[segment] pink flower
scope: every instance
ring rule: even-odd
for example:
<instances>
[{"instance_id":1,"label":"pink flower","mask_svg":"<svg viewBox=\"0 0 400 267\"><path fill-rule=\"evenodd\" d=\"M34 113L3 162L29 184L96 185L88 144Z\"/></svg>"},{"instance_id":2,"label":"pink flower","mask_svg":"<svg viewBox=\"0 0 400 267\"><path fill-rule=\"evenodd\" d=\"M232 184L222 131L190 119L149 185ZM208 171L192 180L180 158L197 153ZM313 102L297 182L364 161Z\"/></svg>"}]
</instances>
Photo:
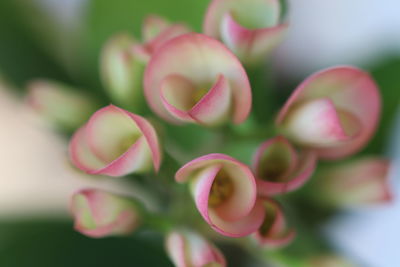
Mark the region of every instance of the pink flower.
<instances>
[{"instance_id":1,"label":"pink flower","mask_svg":"<svg viewBox=\"0 0 400 267\"><path fill-rule=\"evenodd\" d=\"M122 197L101 190L93 189L86 189L78 192L73 195L71 201L71 211L75 219L75 229L86 236L97 238L113 235L126 235L131 233L137 228L140 223L140 205L136 200Z\"/></svg>"},{"instance_id":2,"label":"pink flower","mask_svg":"<svg viewBox=\"0 0 400 267\"><path fill-rule=\"evenodd\" d=\"M266 213L264 220L260 228L255 232L253 236L257 241L261 245L270 248L279 248L287 245L292 242L296 235L296 232L292 229L288 228L285 218L280 205L275 201L271 199L267 198L262 198L263 203Z\"/></svg>"},{"instance_id":3,"label":"pink flower","mask_svg":"<svg viewBox=\"0 0 400 267\"><path fill-rule=\"evenodd\" d=\"M219 42L202 34L185 34L171 40L155 52L146 69L144 85L146 99L153 111L163 118L173 123L192 122L210 126L221 124L230 119L235 123L242 123L247 117L251 108L251 90L247 75L237 58L224 46Z\"/></svg>"},{"instance_id":4,"label":"pink flower","mask_svg":"<svg viewBox=\"0 0 400 267\"><path fill-rule=\"evenodd\" d=\"M184 24L172 24L164 19L154 15L146 17L142 30L143 42L138 41L127 33L121 33L114 36L109 40L102 50L101 63L101 75L104 85L112 98L119 103L125 106L129 106L134 108L139 109L143 100L142 86L144 69L148 61L156 50L167 41L182 34L191 32Z\"/></svg>"},{"instance_id":5,"label":"pink flower","mask_svg":"<svg viewBox=\"0 0 400 267\"><path fill-rule=\"evenodd\" d=\"M264 59L276 46L280 44L286 32L287 25L280 22L281 6L279 0L213 0L208 9L205 19L203 28L206 35L222 40L244 63L255 63Z\"/></svg>"},{"instance_id":6,"label":"pink flower","mask_svg":"<svg viewBox=\"0 0 400 267\"><path fill-rule=\"evenodd\" d=\"M250 169L244 164L226 155L220 154L210 154L198 158L186 164L178 170L175 177L176 181L181 182L189 181L197 208L202 216L211 227L216 231L224 235L232 237L238 237L247 235L257 230L260 226L264 217L265 211L261 201L256 201L257 193L255 179Z\"/></svg>"},{"instance_id":7,"label":"pink flower","mask_svg":"<svg viewBox=\"0 0 400 267\"><path fill-rule=\"evenodd\" d=\"M372 137L378 122L380 110L380 97L377 86L367 73L353 67L342 66L323 70L309 77L295 90L280 112L276 121L282 132L292 141L300 145L314 149L322 159L336 159L346 157L359 151Z\"/></svg>"},{"instance_id":8,"label":"pink flower","mask_svg":"<svg viewBox=\"0 0 400 267\"><path fill-rule=\"evenodd\" d=\"M315 170L316 160L316 156L314 152L310 151L305 151L299 154L287 140L287 139L281 136L279 136L268 140L259 147L254 156L253 163L253 168L257 181L258 193L264 196L280 194L296 190L307 182Z\"/></svg>"},{"instance_id":9,"label":"pink flower","mask_svg":"<svg viewBox=\"0 0 400 267\"><path fill-rule=\"evenodd\" d=\"M175 231L169 233L166 240L166 249L170 258L176 267L201 267L206 266L225 267L226 263L225 259L219 249L209 242L202 237L192 232L184 231Z\"/></svg>"},{"instance_id":10,"label":"pink flower","mask_svg":"<svg viewBox=\"0 0 400 267\"><path fill-rule=\"evenodd\" d=\"M334 167L326 170L322 173L317 185L320 199L326 201L330 204L338 206L352 206L385 203L391 201L392 197L391 193L389 189L388 174L390 165L388 161L380 158L363 158Z\"/></svg>"},{"instance_id":11,"label":"pink flower","mask_svg":"<svg viewBox=\"0 0 400 267\"><path fill-rule=\"evenodd\" d=\"M89 96L75 89L63 84L57 82L46 80L34 80L29 83L28 88L28 94L27 101L28 105L42 117L57 127L72 130L82 125L97 108L97 103L91 100Z\"/></svg>"},{"instance_id":12,"label":"pink flower","mask_svg":"<svg viewBox=\"0 0 400 267\"><path fill-rule=\"evenodd\" d=\"M90 174L100 174L112 176L123 176L129 173L136 172L144 172L150 170L152 165L156 172L159 168L161 160L161 154L158 139L155 131L151 124L144 118L112 105L110 105L101 109L94 113L87 123L78 130L74 135L70 143L70 156L74 165L80 169Z\"/></svg>"}]
</instances>

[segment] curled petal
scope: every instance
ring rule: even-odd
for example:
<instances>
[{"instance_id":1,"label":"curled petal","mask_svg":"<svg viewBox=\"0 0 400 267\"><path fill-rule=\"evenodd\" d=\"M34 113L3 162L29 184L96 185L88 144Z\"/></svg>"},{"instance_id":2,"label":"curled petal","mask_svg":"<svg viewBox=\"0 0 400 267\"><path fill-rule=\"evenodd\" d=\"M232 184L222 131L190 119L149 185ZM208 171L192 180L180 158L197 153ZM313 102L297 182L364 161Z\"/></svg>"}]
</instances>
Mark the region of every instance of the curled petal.
<instances>
[{"instance_id":1,"label":"curled petal","mask_svg":"<svg viewBox=\"0 0 400 267\"><path fill-rule=\"evenodd\" d=\"M68 130L75 129L83 124L89 117L92 112L96 110L97 104L92 101L90 97L76 90L76 89L57 82L46 80L34 80L29 83L28 88L28 95L27 102L30 107L47 120L58 127L68 129Z\"/></svg>"},{"instance_id":2,"label":"curled petal","mask_svg":"<svg viewBox=\"0 0 400 267\"><path fill-rule=\"evenodd\" d=\"M184 34L169 41L156 52L150 61L145 73L145 96L150 106L158 115L171 122L176 123L188 120L188 116L183 116L183 111L188 112L192 107L192 117L204 123L212 123L219 122L227 110L235 123L240 123L246 119L251 109L251 94L250 85L246 73L238 60L229 50L216 40L200 34ZM211 114L215 117L208 118L211 113L207 108L211 106L216 115ZM222 107L215 105L216 100L222 103ZM229 109L225 107L229 102ZM183 93L184 89L189 91Z\"/></svg>"},{"instance_id":3,"label":"curled petal","mask_svg":"<svg viewBox=\"0 0 400 267\"><path fill-rule=\"evenodd\" d=\"M255 232L254 237L258 242L261 245L271 248L276 248L285 246L292 242L296 235L296 232L292 229L288 228L286 222L283 212L279 204L275 201L267 198L262 198L263 206L266 210L266 214L262 225L259 230Z\"/></svg>"},{"instance_id":4,"label":"curled petal","mask_svg":"<svg viewBox=\"0 0 400 267\"><path fill-rule=\"evenodd\" d=\"M278 0L213 0L209 6L206 15L203 27L205 34L209 35L215 38L220 38L220 26L224 17L228 13L233 13L242 26L249 28L267 28L278 24L280 15L280 4Z\"/></svg>"},{"instance_id":5,"label":"curled petal","mask_svg":"<svg viewBox=\"0 0 400 267\"><path fill-rule=\"evenodd\" d=\"M192 232L184 231L175 231L168 234L166 241L166 248L169 256L176 267L184 267L191 266L195 267L212 266L216 266L225 267L226 263L225 259L219 249L209 242L202 237Z\"/></svg>"},{"instance_id":6,"label":"curled petal","mask_svg":"<svg viewBox=\"0 0 400 267\"><path fill-rule=\"evenodd\" d=\"M301 104L294 108L283 123L284 130L287 136L299 144L311 147L315 146L322 147L326 147L335 146L351 139L355 137L360 130L359 123L356 118L343 112L341 113L335 109L333 102L327 98L321 98ZM341 121L347 114L346 121L350 121L353 123L347 123L353 127L347 131Z\"/></svg>"},{"instance_id":7,"label":"curled petal","mask_svg":"<svg viewBox=\"0 0 400 267\"><path fill-rule=\"evenodd\" d=\"M273 182L257 179L257 186L259 194L265 196L271 196L275 195L288 193L296 190L303 186L311 177L315 170L316 166L317 158L315 153L311 151L308 151L299 156L300 160L298 165L295 171L283 181L279 182Z\"/></svg>"},{"instance_id":8,"label":"curled petal","mask_svg":"<svg viewBox=\"0 0 400 267\"><path fill-rule=\"evenodd\" d=\"M200 213L206 221L213 229L222 234L229 236L243 236L255 231L260 225L264 215L263 209L256 203L256 187L254 177L247 166L228 156L221 154L211 154L199 158L192 161L183 166L177 173L175 177L178 182L190 181L192 190L196 205Z\"/></svg>"},{"instance_id":9,"label":"curled petal","mask_svg":"<svg viewBox=\"0 0 400 267\"><path fill-rule=\"evenodd\" d=\"M77 167L82 170L89 172L103 167L105 163L95 155L94 155L86 141L85 126L83 126L75 132L71 140L69 148L71 161Z\"/></svg>"},{"instance_id":10,"label":"curled petal","mask_svg":"<svg viewBox=\"0 0 400 267\"><path fill-rule=\"evenodd\" d=\"M298 163L298 157L297 153L293 147L285 137L279 136L268 140L261 144L257 150L254 156L253 163L253 168L257 177L261 179L266 179L273 178L274 180L278 180L286 177L292 173L296 167Z\"/></svg>"},{"instance_id":11,"label":"curled petal","mask_svg":"<svg viewBox=\"0 0 400 267\"><path fill-rule=\"evenodd\" d=\"M135 200L122 197L101 190L93 189L85 189L74 194L71 200L71 211L75 219L75 229L85 235L96 238L114 235L127 235L134 231L140 223L141 211L139 204Z\"/></svg>"},{"instance_id":12,"label":"curled petal","mask_svg":"<svg viewBox=\"0 0 400 267\"><path fill-rule=\"evenodd\" d=\"M150 154L151 153L144 137L142 136L124 153L119 157L115 160L111 161L109 164L102 168L95 170L87 172L93 174L99 174L111 176L122 176L128 173L137 172L148 169Z\"/></svg>"},{"instance_id":13,"label":"curled petal","mask_svg":"<svg viewBox=\"0 0 400 267\"><path fill-rule=\"evenodd\" d=\"M132 172L147 171L152 165L157 172L161 161L160 150L157 136L154 129L144 118L114 106L110 105L97 111L91 118L88 123L76 132L72 139L70 146L70 153L72 162L79 168L91 174L102 174L112 176L122 176Z\"/></svg>"},{"instance_id":14,"label":"curled petal","mask_svg":"<svg viewBox=\"0 0 400 267\"><path fill-rule=\"evenodd\" d=\"M318 99L328 99L330 100L345 133L354 137L329 147L313 144L319 156L325 159L335 159L344 157L353 154L362 148L369 140L374 132L378 122L380 110L380 97L377 86L368 74L356 68L347 66L335 67L321 71L311 76L302 83L293 93L280 112L277 118L277 124L285 129L285 125L292 115L300 110L299 106L305 103L317 103ZM326 113L335 114L329 111L328 105L324 105ZM295 127L298 131L310 131L306 127L302 129ZM296 138L303 133L296 133ZM307 118L315 118L318 114ZM301 125L306 126L306 121ZM309 119L307 123L313 123ZM340 130L336 131L340 136ZM291 135L295 129L292 128Z\"/></svg>"},{"instance_id":15,"label":"curled petal","mask_svg":"<svg viewBox=\"0 0 400 267\"><path fill-rule=\"evenodd\" d=\"M248 215L238 220L232 221L228 221L224 220L220 217L212 210L210 210L209 219L210 217L211 226L213 229L223 235L231 237L239 237L246 236L250 234L255 232L261 225L263 221L265 215L265 211L262 204L257 201Z\"/></svg>"},{"instance_id":16,"label":"curled petal","mask_svg":"<svg viewBox=\"0 0 400 267\"><path fill-rule=\"evenodd\" d=\"M243 61L247 63L255 63L263 59L264 56L270 54L283 40L287 30L288 26L287 24L282 24L271 28L253 29L249 29L242 26L233 18L232 14L227 13L222 21L221 32L221 38L226 45Z\"/></svg>"},{"instance_id":17,"label":"curled petal","mask_svg":"<svg viewBox=\"0 0 400 267\"><path fill-rule=\"evenodd\" d=\"M207 11L203 27L205 34L221 40L243 61L247 63L253 63L261 60L275 48L281 41L286 31L287 25L279 24L281 9L279 0L215 0L211 2Z\"/></svg>"},{"instance_id":18,"label":"curled petal","mask_svg":"<svg viewBox=\"0 0 400 267\"><path fill-rule=\"evenodd\" d=\"M217 81L210 90L209 90L207 94L203 96L189 112L189 113L192 118L200 123L208 125L214 125L219 124L227 119L229 115L231 103L231 89L229 86L228 82L223 75L220 75Z\"/></svg>"},{"instance_id":19,"label":"curled petal","mask_svg":"<svg viewBox=\"0 0 400 267\"><path fill-rule=\"evenodd\" d=\"M327 201L330 204L338 206L351 206L364 205L389 202L392 198L389 188L388 175L390 165L388 161L380 158L364 158L339 166L326 170L321 178L317 189L320 193L323 199Z\"/></svg>"},{"instance_id":20,"label":"curled petal","mask_svg":"<svg viewBox=\"0 0 400 267\"><path fill-rule=\"evenodd\" d=\"M183 77L177 75L173 75L166 78L162 87L161 95L164 106L171 114L183 120L192 121L196 121L201 124L208 125L214 125L219 124L225 120L229 115L231 100L231 92L226 79L221 74L217 81L207 93L195 104L193 98L197 91L194 85L189 81Z\"/></svg>"},{"instance_id":21,"label":"curled petal","mask_svg":"<svg viewBox=\"0 0 400 267\"><path fill-rule=\"evenodd\" d=\"M281 136L279 136L268 140L261 145L255 154L253 168L255 172L257 180L257 189L259 194L263 196L269 196L291 192L301 187L309 180L315 169L317 158L315 152L311 151L305 151L299 154L294 149L287 139Z\"/></svg>"},{"instance_id":22,"label":"curled petal","mask_svg":"<svg viewBox=\"0 0 400 267\"><path fill-rule=\"evenodd\" d=\"M236 220L247 215L248 215L254 204L255 189L255 185L252 180L249 181L242 171L235 168L233 171L240 173L232 177L234 190L237 193L230 197L227 201L216 208L214 208L218 214L220 216L227 220ZM223 165L218 164L210 166L199 171L196 175L196 179L192 182L193 192L196 204L200 212L205 219L208 220L209 201L211 188L218 173L222 171Z\"/></svg>"}]
</instances>

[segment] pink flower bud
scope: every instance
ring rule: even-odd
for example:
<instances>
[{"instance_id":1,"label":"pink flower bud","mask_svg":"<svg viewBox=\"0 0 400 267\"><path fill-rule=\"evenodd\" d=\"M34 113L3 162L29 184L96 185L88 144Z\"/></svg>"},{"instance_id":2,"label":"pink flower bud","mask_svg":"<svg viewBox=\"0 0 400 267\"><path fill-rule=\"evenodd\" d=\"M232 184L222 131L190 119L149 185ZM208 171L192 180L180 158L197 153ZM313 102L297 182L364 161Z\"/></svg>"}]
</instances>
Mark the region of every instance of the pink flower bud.
<instances>
[{"instance_id":1,"label":"pink flower bud","mask_svg":"<svg viewBox=\"0 0 400 267\"><path fill-rule=\"evenodd\" d=\"M322 159L336 159L346 157L359 151L372 137L378 122L380 110L380 97L377 86L367 73L353 67L342 66L323 70L309 77L295 90L278 115L277 124L285 135L292 141L300 145L314 149Z\"/></svg>"},{"instance_id":2,"label":"pink flower bud","mask_svg":"<svg viewBox=\"0 0 400 267\"><path fill-rule=\"evenodd\" d=\"M176 267L202 267L206 266L225 267L226 263L225 259L219 249L209 242L202 237L192 232L184 231L175 231L168 234L166 241L166 249L169 256L172 261Z\"/></svg>"},{"instance_id":3,"label":"pink flower bud","mask_svg":"<svg viewBox=\"0 0 400 267\"><path fill-rule=\"evenodd\" d=\"M389 188L388 180L389 176L388 174L390 165L388 161L380 158L366 158L346 163L343 165L331 168L322 173L317 185L320 198L333 205L340 206L352 206L374 204L389 202L392 198Z\"/></svg>"},{"instance_id":4,"label":"pink flower bud","mask_svg":"<svg viewBox=\"0 0 400 267\"><path fill-rule=\"evenodd\" d=\"M143 25L142 32L144 43L140 47L136 47L137 51L142 51L143 54L147 54L147 61L153 55L155 51L159 48L166 42L180 35L185 34L191 32L191 31L186 25L178 23L172 24L163 18L155 15L149 15L145 20Z\"/></svg>"},{"instance_id":5,"label":"pink flower bud","mask_svg":"<svg viewBox=\"0 0 400 267\"><path fill-rule=\"evenodd\" d=\"M158 49L151 59L146 69L144 86L145 90L145 95L150 106L159 116L173 123L192 122L210 126L221 124L231 119L236 123L242 123L247 117L251 108L251 90L247 75L240 62L229 50L218 41L201 34L185 34L171 40Z\"/></svg>"},{"instance_id":6,"label":"pink flower bud","mask_svg":"<svg viewBox=\"0 0 400 267\"><path fill-rule=\"evenodd\" d=\"M232 237L238 237L247 235L257 230L260 226L265 215L265 211L261 201L256 201L257 193L255 179L250 169L244 164L226 155L220 154L210 154L196 159L186 164L178 170L175 177L176 181L181 182L189 181L197 208L202 216L211 227L216 231L224 235Z\"/></svg>"},{"instance_id":7,"label":"pink flower bud","mask_svg":"<svg viewBox=\"0 0 400 267\"><path fill-rule=\"evenodd\" d=\"M78 130L74 135L70 143L70 156L74 165L80 169L90 174L100 174L112 176L122 176L134 172L143 172L147 171L153 167L158 172L161 160L161 154L158 139L155 131L151 124L144 118L112 105L110 105L101 109L94 113L87 123Z\"/></svg>"},{"instance_id":8,"label":"pink flower bud","mask_svg":"<svg viewBox=\"0 0 400 267\"><path fill-rule=\"evenodd\" d=\"M271 199L267 198L262 199L266 214L264 220L260 228L254 233L254 237L260 245L264 246L268 248L279 248L287 245L292 242L296 235L296 232L292 229L288 228L283 212L279 204L275 201Z\"/></svg>"},{"instance_id":9,"label":"pink flower bud","mask_svg":"<svg viewBox=\"0 0 400 267\"><path fill-rule=\"evenodd\" d=\"M257 179L257 185L259 194L266 196L280 194L296 190L297 189L305 184L314 172L316 163L316 156L314 152L310 151L305 151L299 154L287 140L287 139L281 136L279 136L268 140L261 145L256 152L253 161L253 167L255 175Z\"/></svg>"},{"instance_id":10,"label":"pink flower bud","mask_svg":"<svg viewBox=\"0 0 400 267\"><path fill-rule=\"evenodd\" d=\"M113 100L122 105L136 107L143 101L142 84L142 78L145 66L145 62L140 55L136 53L135 46L140 44L132 37L128 34L119 34L114 36L107 42L102 51L101 58L101 76L103 83Z\"/></svg>"},{"instance_id":11,"label":"pink flower bud","mask_svg":"<svg viewBox=\"0 0 400 267\"><path fill-rule=\"evenodd\" d=\"M264 59L276 46L280 44L286 32L287 25L280 22L281 6L279 0L213 0L209 6L205 19L203 28L206 35L222 40L244 63L255 63Z\"/></svg>"},{"instance_id":12,"label":"pink flower bud","mask_svg":"<svg viewBox=\"0 0 400 267\"><path fill-rule=\"evenodd\" d=\"M137 228L140 223L140 204L136 200L122 197L101 190L93 189L86 189L78 192L73 195L71 201L71 211L75 220L75 229L86 236L97 238L114 235L127 235L131 233Z\"/></svg>"},{"instance_id":13,"label":"pink flower bud","mask_svg":"<svg viewBox=\"0 0 400 267\"><path fill-rule=\"evenodd\" d=\"M182 34L191 32L184 24L172 24L160 17L152 15L145 19L142 31L143 38L143 42L138 42L128 34L119 34L112 37L103 48L101 60L101 72L103 82L111 97L120 104L136 108L138 109L143 100L143 94L142 90L143 76L144 69L148 61L155 51L167 41Z\"/></svg>"},{"instance_id":14,"label":"pink flower bud","mask_svg":"<svg viewBox=\"0 0 400 267\"><path fill-rule=\"evenodd\" d=\"M154 39L171 26L171 23L169 22L165 19L164 18L157 15L148 15L144 20L144 22L142 28L142 34L143 40L145 43L150 41Z\"/></svg>"},{"instance_id":15,"label":"pink flower bud","mask_svg":"<svg viewBox=\"0 0 400 267\"><path fill-rule=\"evenodd\" d=\"M28 88L28 96L27 101L29 106L36 111L39 115L58 127L70 130L77 128L83 124L97 108L97 104L91 100L89 96L75 89L57 82L45 80L36 80L29 83Z\"/></svg>"}]
</instances>

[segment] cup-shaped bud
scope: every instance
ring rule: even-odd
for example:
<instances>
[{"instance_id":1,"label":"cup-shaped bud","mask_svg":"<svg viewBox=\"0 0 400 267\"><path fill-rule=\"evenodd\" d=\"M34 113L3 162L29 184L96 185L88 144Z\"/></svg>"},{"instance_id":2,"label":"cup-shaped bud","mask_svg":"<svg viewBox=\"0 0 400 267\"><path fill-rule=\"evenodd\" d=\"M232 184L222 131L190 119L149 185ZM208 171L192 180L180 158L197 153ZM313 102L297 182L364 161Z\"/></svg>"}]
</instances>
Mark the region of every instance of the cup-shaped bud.
<instances>
[{"instance_id":1,"label":"cup-shaped bud","mask_svg":"<svg viewBox=\"0 0 400 267\"><path fill-rule=\"evenodd\" d=\"M97 238L114 235L126 235L131 233L137 228L141 220L142 207L138 201L134 199L122 197L102 190L94 189L85 189L75 193L72 197L71 202L71 211L75 221L74 226L76 230L85 235L90 237Z\"/></svg>"},{"instance_id":2,"label":"cup-shaped bud","mask_svg":"<svg viewBox=\"0 0 400 267\"><path fill-rule=\"evenodd\" d=\"M147 120L142 117L112 105L110 105L95 112L86 124L79 129L74 135L70 143L70 156L73 163L78 168L90 174L99 174L113 176L123 176L129 173L136 172L144 172L148 171L153 167L157 171L160 165L161 157L160 149L157 135L153 127Z\"/></svg>"},{"instance_id":3,"label":"cup-shaped bud","mask_svg":"<svg viewBox=\"0 0 400 267\"><path fill-rule=\"evenodd\" d=\"M319 178L316 190L318 193L317 197L323 201L335 206L352 206L385 203L390 201L392 197L389 188L389 176L388 174L390 165L388 161L380 158L363 158L337 166L331 168L324 171Z\"/></svg>"},{"instance_id":4,"label":"cup-shaped bud","mask_svg":"<svg viewBox=\"0 0 400 267\"><path fill-rule=\"evenodd\" d=\"M318 153L319 157L326 159L337 159L353 154L361 149L370 139L374 132L378 122L380 110L380 97L377 86L368 74L356 68L348 66L342 66L323 70L311 76L302 83L292 94L280 112L277 118L277 124L285 135L292 141L300 145L312 148Z\"/></svg>"},{"instance_id":5,"label":"cup-shaped bud","mask_svg":"<svg viewBox=\"0 0 400 267\"><path fill-rule=\"evenodd\" d=\"M157 50L151 59L145 71L145 95L150 106L159 116L173 123L192 122L210 126L221 124L232 118L234 123L242 123L247 117L251 108L251 90L247 75L238 59L220 42L201 34L185 34L171 40Z\"/></svg>"},{"instance_id":6,"label":"cup-shaped bud","mask_svg":"<svg viewBox=\"0 0 400 267\"><path fill-rule=\"evenodd\" d=\"M142 27L143 44L140 46L136 46L137 52L141 52L147 60L153 55L156 50L162 46L165 42L178 36L184 34L191 32L191 31L186 25L179 23L175 23L173 24L163 18L156 15L150 15L144 20L143 29Z\"/></svg>"},{"instance_id":7,"label":"cup-shaped bud","mask_svg":"<svg viewBox=\"0 0 400 267\"><path fill-rule=\"evenodd\" d=\"M206 14L203 29L205 34L221 40L245 63L255 63L266 57L282 40L286 32L287 25L280 22L281 18L281 5L279 0L213 0L210 5Z\"/></svg>"},{"instance_id":8,"label":"cup-shaped bud","mask_svg":"<svg viewBox=\"0 0 400 267\"><path fill-rule=\"evenodd\" d=\"M315 169L317 158L315 153L311 151L305 151L301 153L298 153L293 146L289 143L287 139L281 136L277 136L262 143L255 153L253 161L253 168L257 181L258 193L264 196L280 194L296 190L307 182L313 173Z\"/></svg>"},{"instance_id":9,"label":"cup-shaped bud","mask_svg":"<svg viewBox=\"0 0 400 267\"><path fill-rule=\"evenodd\" d=\"M72 130L82 125L97 108L97 104L91 100L89 96L73 88L57 82L45 80L36 80L29 83L28 88L28 93L27 104L33 109L42 117L49 121L57 127L69 130Z\"/></svg>"},{"instance_id":10,"label":"cup-shaped bud","mask_svg":"<svg viewBox=\"0 0 400 267\"><path fill-rule=\"evenodd\" d=\"M128 34L121 33L114 36L107 42L103 48L101 56L101 76L103 84L114 101L124 106L129 106L138 109L140 104L143 102L143 94L142 90L143 75L145 64L143 57L140 53L137 53L135 47L140 44L132 37Z\"/></svg>"},{"instance_id":11,"label":"cup-shaped bud","mask_svg":"<svg viewBox=\"0 0 400 267\"><path fill-rule=\"evenodd\" d=\"M176 181L181 182L189 181L196 206L202 216L209 225L216 231L224 235L234 237L245 236L257 230L260 226L264 217L265 211L261 202L256 200L257 194L255 179L249 167L233 158L223 154L210 154L196 159L186 164L178 170L175 177Z\"/></svg>"},{"instance_id":12,"label":"cup-shaped bud","mask_svg":"<svg viewBox=\"0 0 400 267\"><path fill-rule=\"evenodd\" d=\"M267 198L262 198L263 204L266 211L264 220L261 226L253 235L256 241L261 245L267 248L277 248L285 246L292 242L296 235L295 230L288 227L284 214L280 205L275 201L271 199Z\"/></svg>"},{"instance_id":13,"label":"cup-shaped bud","mask_svg":"<svg viewBox=\"0 0 400 267\"><path fill-rule=\"evenodd\" d=\"M174 231L169 233L166 239L166 249L169 256L171 260L176 267L203 267L207 266L220 267L225 267L226 263L225 259L223 255L218 248L208 241L201 236L195 233L187 231Z\"/></svg>"}]
</instances>

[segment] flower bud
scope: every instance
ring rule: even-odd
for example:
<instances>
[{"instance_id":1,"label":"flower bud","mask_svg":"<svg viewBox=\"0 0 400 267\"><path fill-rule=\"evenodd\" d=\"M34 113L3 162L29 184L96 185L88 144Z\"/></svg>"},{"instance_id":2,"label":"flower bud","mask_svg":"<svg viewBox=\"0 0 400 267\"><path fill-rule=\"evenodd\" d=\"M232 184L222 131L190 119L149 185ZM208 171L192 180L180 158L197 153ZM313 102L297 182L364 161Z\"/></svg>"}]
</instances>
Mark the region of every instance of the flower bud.
<instances>
[{"instance_id":1,"label":"flower bud","mask_svg":"<svg viewBox=\"0 0 400 267\"><path fill-rule=\"evenodd\" d=\"M143 40L145 43L149 42L153 40L172 25L172 24L163 18L157 15L148 15L144 20L144 22L142 28L142 34Z\"/></svg>"},{"instance_id":2,"label":"flower bud","mask_svg":"<svg viewBox=\"0 0 400 267\"><path fill-rule=\"evenodd\" d=\"M135 46L140 44L132 37L127 34L119 34L114 36L107 42L102 51L101 58L101 75L103 83L112 99L123 106L128 106L137 110L141 109L139 105L143 102L142 83L142 79L145 63L141 55L136 53Z\"/></svg>"},{"instance_id":3,"label":"flower bud","mask_svg":"<svg viewBox=\"0 0 400 267\"><path fill-rule=\"evenodd\" d=\"M253 168L257 181L258 193L264 196L267 196L286 193L297 189L305 184L314 172L316 163L316 155L311 151L306 151L299 154L288 141L287 139L281 136L279 136L268 140L259 147L254 156L253 163Z\"/></svg>"},{"instance_id":4,"label":"flower bud","mask_svg":"<svg viewBox=\"0 0 400 267\"><path fill-rule=\"evenodd\" d=\"M281 5L279 0L213 0L209 6L205 19L203 28L204 33L214 38L222 40L244 63L249 64L256 63L262 60L271 53L274 48L281 43L287 29L287 25L280 22L281 18Z\"/></svg>"},{"instance_id":5,"label":"flower bud","mask_svg":"<svg viewBox=\"0 0 400 267\"><path fill-rule=\"evenodd\" d=\"M173 123L191 122L209 126L219 125L231 119L236 124L243 122L247 117L251 108L251 90L247 75L241 64L233 54L219 42L202 34L186 34L175 38L166 43L152 57L146 69L144 86L146 99L152 109L161 117Z\"/></svg>"},{"instance_id":6,"label":"flower bud","mask_svg":"<svg viewBox=\"0 0 400 267\"><path fill-rule=\"evenodd\" d=\"M254 232L259 228L263 220L265 212L261 201L256 201L257 193L255 179L250 169L244 164L224 154L210 154L196 159L186 164L177 171L175 178L177 182L190 182L192 192L196 206L202 216L209 225L216 231L223 235L234 237L244 236Z\"/></svg>"},{"instance_id":7,"label":"flower bud","mask_svg":"<svg viewBox=\"0 0 400 267\"><path fill-rule=\"evenodd\" d=\"M137 51L141 50L144 55L148 54L147 55L147 59L148 61L158 48L159 48L166 42L178 36L191 32L191 31L186 25L178 23L173 24L169 22L163 18L155 15L150 15L145 19L142 30L142 33L144 41Z\"/></svg>"},{"instance_id":8,"label":"flower bud","mask_svg":"<svg viewBox=\"0 0 400 267\"><path fill-rule=\"evenodd\" d=\"M389 202L392 198L389 188L388 180L389 176L388 174L390 165L388 161L380 158L364 158L358 160L346 163L342 165L331 168L324 171L319 178L316 190L320 199L332 205L345 207L352 206L376 204Z\"/></svg>"},{"instance_id":9,"label":"flower bud","mask_svg":"<svg viewBox=\"0 0 400 267\"><path fill-rule=\"evenodd\" d=\"M46 80L36 80L29 83L28 88L28 105L40 115L57 127L68 130L72 130L82 125L97 108L97 104L88 97L90 96L78 91L74 88L69 87L60 83Z\"/></svg>"},{"instance_id":10,"label":"flower bud","mask_svg":"<svg viewBox=\"0 0 400 267\"><path fill-rule=\"evenodd\" d=\"M128 34L119 34L112 37L103 48L101 59L101 74L104 85L108 91L113 100L122 105L127 106L136 111L139 111L143 102L143 74L145 66L155 51L167 41L182 34L191 32L184 24L172 24L159 16L151 15L145 19L142 30L143 42L138 42Z\"/></svg>"},{"instance_id":11,"label":"flower bud","mask_svg":"<svg viewBox=\"0 0 400 267\"><path fill-rule=\"evenodd\" d=\"M148 171L153 167L158 172L161 160L161 154L157 135L153 127L147 120L140 116L129 112L112 105L110 105L95 112L86 124L79 129L74 135L70 143L70 156L74 165L80 169L90 174L100 174L112 176L122 176L134 172L144 172Z\"/></svg>"},{"instance_id":12,"label":"flower bud","mask_svg":"<svg viewBox=\"0 0 400 267\"><path fill-rule=\"evenodd\" d=\"M288 228L283 212L280 205L275 201L271 199L267 198L262 198L264 208L266 209L265 217L261 226L254 234L253 236L258 243L263 246L267 248L279 248L287 245L292 242L296 235L296 232L292 229Z\"/></svg>"},{"instance_id":13,"label":"flower bud","mask_svg":"<svg viewBox=\"0 0 400 267\"><path fill-rule=\"evenodd\" d=\"M119 196L97 189L86 189L78 192L73 195L71 201L71 211L75 220L75 229L84 235L95 238L116 235L127 235L131 233L137 228L140 223L141 217L141 208L139 203L135 200Z\"/></svg>"},{"instance_id":14,"label":"flower bud","mask_svg":"<svg viewBox=\"0 0 400 267\"><path fill-rule=\"evenodd\" d=\"M293 93L280 112L277 118L277 125L285 136L297 144L315 150L320 158L327 159L339 159L353 154L360 150L372 137L378 122L380 110L380 97L377 86L367 73L353 67L342 66L324 70L313 75L304 81Z\"/></svg>"},{"instance_id":15,"label":"flower bud","mask_svg":"<svg viewBox=\"0 0 400 267\"><path fill-rule=\"evenodd\" d=\"M172 261L176 267L203 267L207 266L220 267L226 267L226 262L224 257L220 250L212 244L199 235L192 232L184 231L175 231L169 233L166 240L166 249L169 256Z\"/></svg>"}]
</instances>

